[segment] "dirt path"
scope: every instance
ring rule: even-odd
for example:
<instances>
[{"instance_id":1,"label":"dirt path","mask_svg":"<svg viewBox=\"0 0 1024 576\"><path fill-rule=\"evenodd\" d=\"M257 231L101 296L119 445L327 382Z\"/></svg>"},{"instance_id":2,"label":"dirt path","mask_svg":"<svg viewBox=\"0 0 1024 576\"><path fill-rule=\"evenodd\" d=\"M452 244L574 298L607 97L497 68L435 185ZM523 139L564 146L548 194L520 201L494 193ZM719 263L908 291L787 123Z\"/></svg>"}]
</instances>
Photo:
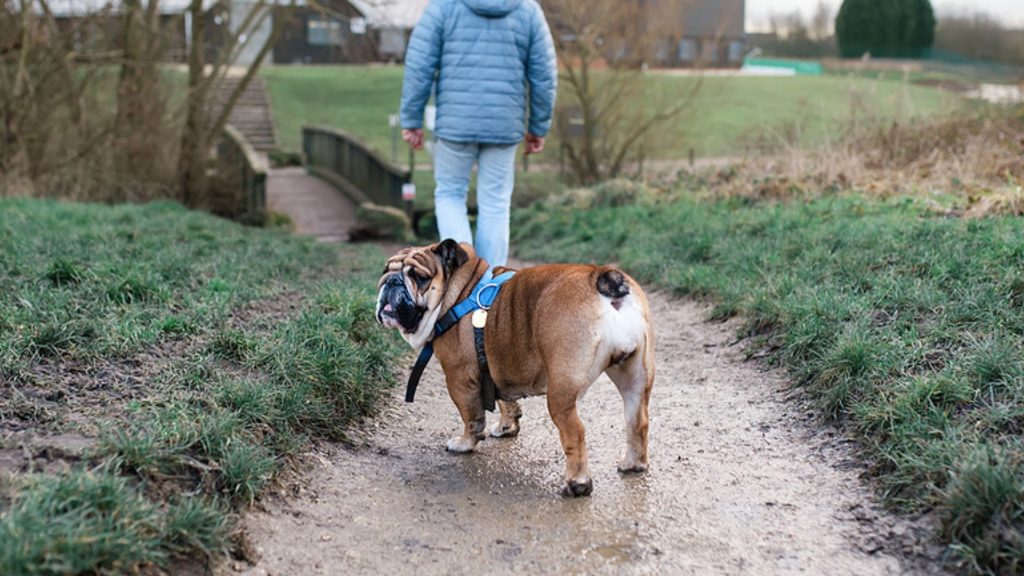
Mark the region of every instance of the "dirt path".
<instances>
[{"instance_id":1,"label":"dirt path","mask_svg":"<svg viewBox=\"0 0 1024 576\"><path fill-rule=\"evenodd\" d=\"M288 215L295 224L297 234L313 236L323 241L347 241L349 231L355 223L355 207L351 201L326 182L308 174L300 167L272 169L268 175L267 190L268 209Z\"/></svg>"},{"instance_id":2,"label":"dirt path","mask_svg":"<svg viewBox=\"0 0 1024 576\"><path fill-rule=\"evenodd\" d=\"M922 574L920 562L910 563L903 554L928 530L879 512L841 443L817 426L814 415L795 401L786 399L784 377L746 361L733 341L734 326L704 322L705 308L654 294L652 300L658 335L658 376L651 405L651 470L646 476L623 478L614 470L623 437L622 404L612 384L602 377L584 400L580 411L586 424L596 491L591 498L571 500L557 496L563 458L542 397L524 401L523 433L516 439L486 440L472 456L446 454L444 443L461 426L435 361L427 372L414 405L401 404L402 390L394 390L384 414L357 435L358 449L333 448L310 473L307 484L294 495L274 497L248 519L249 536L262 559L247 574L477 574L481 573L638 574Z\"/></svg>"}]
</instances>

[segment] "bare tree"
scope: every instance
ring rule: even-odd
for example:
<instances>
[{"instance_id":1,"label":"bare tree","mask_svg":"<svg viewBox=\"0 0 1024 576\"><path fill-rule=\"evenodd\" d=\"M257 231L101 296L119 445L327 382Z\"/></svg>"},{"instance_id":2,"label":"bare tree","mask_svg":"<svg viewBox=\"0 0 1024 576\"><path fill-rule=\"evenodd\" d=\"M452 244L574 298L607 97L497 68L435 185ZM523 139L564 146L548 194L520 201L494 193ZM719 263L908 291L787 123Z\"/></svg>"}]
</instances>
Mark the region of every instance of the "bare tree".
<instances>
[{"instance_id":1,"label":"bare tree","mask_svg":"<svg viewBox=\"0 0 1024 576\"><path fill-rule=\"evenodd\" d=\"M820 42L827 40L831 37L833 32L832 25L834 18L831 7L823 0L819 0L811 19L810 30L810 34L813 39Z\"/></svg>"},{"instance_id":2,"label":"bare tree","mask_svg":"<svg viewBox=\"0 0 1024 576\"><path fill-rule=\"evenodd\" d=\"M28 189L41 177L60 172L68 176L60 183L51 182L51 194L60 194L63 187L76 182L84 169L84 159L92 153L108 134L101 120L90 114L87 102L95 97L100 80L98 67L81 71L74 65L78 54L72 40L84 26L94 28L102 36L106 9L87 15L64 31L60 29L46 0L5 0L0 6L0 195L16 192L13 188Z\"/></svg>"},{"instance_id":3,"label":"bare tree","mask_svg":"<svg viewBox=\"0 0 1024 576\"><path fill-rule=\"evenodd\" d=\"M1024 66L1024 31L1009 28L990 14L982 11L970 13L947 15L940 19L937 25L934 48L980 60L988 60Z\"/></svg>"},{"instance_id":4,"label":"bare tree","mask_svg":"<svg viewBox=\"0 0 1024 576\"><path fill-rule=\"evenodd\" d=\"M46 0L0 0L0 192L117 201L173 196L192 206L201 205L207 192L208 159L232 109L273 46L291 10L273 0L234 5L228 0L213 3L193 0L184 15L171 19L170 26L161 24L159 0L115 0L90 12L78 12L74 3L66 6L72 11L56 16ZM169 78L160 68L172 49L184 46L189 66L185 103L179 111L168 110ZM214 102L214 87L230 74L240 76L224 102ZM243 49L255 51L255 57L244 66L235 66ZM190 33L181 39L181 24L188 21ZM224 26L210 23L228 17ZM271 34L255 34L270 27Z\"/></svg>"},{"instance_id":5,"label":"bare tree","mask_svg":"<svg viewBox=\"0 0 1024 576\"><path fill-rule=\"evenodd\" d=\"M809 21L800 10L781 13L770 11L768 21L769 27L767 36L758 39L758 46L766 55L775 56L805 58L818 58L836 54L836 49L832 25L833 19L831 6L823 1L819 1Z\"/></svg>"},{"instance_id":6,"label":"bare tree","mask_svg":"<svg viewBox=\"0 0 1024 576\"><path fill-rule=\"evenodd\" d=\"M684 0L663 0L659 2L644 2L636 0L594 0L587 2L568 0L548 0L543 3L552 28L561 64L560 82L565 86L556 119L556 128L564 161L572 176L580 182L590 183L618 176L630 165L641 161L656 137L664 136L667 123L692 105L701 84L699 77L690 82L676 81L677 91L660 98L645 69L675 51L679 38L678 30L688 3Z\"/></svg>"},{"instance_id":7,"label":"bare tree","mask_svg":"<svg viewBox=\"0 0 1024 576\"><path fill-rule=\"evenodd\" d=\"M238 23L231 23L223 38L218 57L212 62L207 62L206 30L208 10L204 10L202 0L193 0L187 9L190 25L190 44L187 50L188 72L188 91L178 164L180 199L188 206L198 206L203 202L208 186L206 167L213 146L228 120L231 111L255 75L266 56L274 46L284 28L289 10L274 10L278 3L263 0L253 3ZM272 31L261 43L252 62L243 67L234 67L242 51L269 18L272 22ZM214 86L230 73L240 73L240 79L219 109L210 106L211 94ZM297 0L290 0L286 7L294 8Z\"/></svg>"},{"instance_id":8,"label":"bare tree","mask_svg":"<svg viewBox=\"0 0 1024 576\"><path fill-rule=\"evenodd\" d=\"M165 186L168 180L166 154L159 153L166 144L171 128L167 117L163 86L158 65L164 55L165 44L159 20L158 0L149 0L144 7L141 0L124 0L122 5L120 42L122 50L120 71L117 88L117 107L113 130L116 136L113 144L118 150L115 165L119 178L117 200L152 197L157 194L144 191L145 188Z\"/></svg>"}]
</instances>

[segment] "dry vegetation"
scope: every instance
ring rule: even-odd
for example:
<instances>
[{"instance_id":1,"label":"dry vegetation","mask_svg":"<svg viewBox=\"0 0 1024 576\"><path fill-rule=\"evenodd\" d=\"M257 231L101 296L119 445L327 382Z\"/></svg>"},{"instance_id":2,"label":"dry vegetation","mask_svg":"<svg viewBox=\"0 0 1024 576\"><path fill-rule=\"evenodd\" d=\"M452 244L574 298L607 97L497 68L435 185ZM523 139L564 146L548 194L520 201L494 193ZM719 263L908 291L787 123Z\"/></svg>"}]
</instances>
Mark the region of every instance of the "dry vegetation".
<instances>
[{"instance_id":1,"label":"dry vegetation","mask_svg":"<svg viewBox=\"0 0 1024 576\"><path fill-rule=\"evenodd\" d=\"M744 160L708 170L679 174L693 188L703 190L714 196L737 196L755 198L810 198L850 190L878 197L913 195L931 198L936 208L943 211L973 215L995 213L1024 215L1024 109L994 107L908 123L871 123L850 126L842 136L825 145L811 149L800 146L796 139L777 134L764 138Z\"/></svg>"}]
</instances>

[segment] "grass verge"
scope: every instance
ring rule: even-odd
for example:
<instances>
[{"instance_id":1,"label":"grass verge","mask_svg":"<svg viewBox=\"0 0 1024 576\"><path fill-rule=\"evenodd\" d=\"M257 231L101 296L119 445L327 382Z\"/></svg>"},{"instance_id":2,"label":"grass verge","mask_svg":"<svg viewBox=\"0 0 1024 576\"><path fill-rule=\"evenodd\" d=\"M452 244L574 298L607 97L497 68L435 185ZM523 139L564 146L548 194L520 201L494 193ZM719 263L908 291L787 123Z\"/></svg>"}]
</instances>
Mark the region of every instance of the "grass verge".
<instances>
[{"instance_id":1,"label":"grass verge","mask_svg":"<svg viewBox=\"0 0 1024 576\"><path fill-rule=\"evenodd\" d=\"M0 574L61 574L134 572L186 558L208 561L238 548L232 521L312 439L341 439L348 424L367 414L392 379L386 363L397 343L374 325L371 271L380 259L376 251L354 250L340 258L337 249L272 231L251 229L168 203L113 207L21 200L0 200L0 449Z\"/></svg>"},{"instance_id":2,"label":"grass verge","mask_svg":"<svg viewBox=\"0 0 1024 576\"><path fill-rule=\"evenodd\" d=\"M1024 357L1024 225L1019 218L958 219L939 216L912 199L879 200L840 195L798 203L757 202L746 199L701 202L684 199L671 202L582 209L567 201L562 208L551 203L516 212L512 228L520 256L550 260L617 262L639 278L677 294L713 298L715 319L743 314L745 335L772 354L825 410L862 441L885 495L895 506L935 510L942 519L942 534L971 572L1009 574L1024 570Z\"/></svg>"},{"instance_id":3,"label":"grass verge","mask_svg":"<svg viewBox=\"0 0 1024 576\"><path fill-rule=\"evenodd\" d=\"M784 78L706 77L691 113L671 120L664 147L650 152L652 158L685 159L691 146L700 157L738 154L744 141L753 134L771 133L780 136L798 130L803 141L814 145L827 139L837 126L845 126L857 118L888 121L916 118L959 106L959 98L935 88L918 86L897 80L833 76ZM397 66L269 66L260 72L266 78L283 148L292 152L301 149L301 125L308 122L338 126L358 136L383 153L391 154L391 134L387 115L398 112L404 68ZM645 78L650 87L650 102L663 102L690 92L694 78L652 73ZM553 140L539 160L557 162L558 145ZM564 89L559 101L565 104L572 100ZM404 163L406 153L399 142L400 159Z\"/></svg>"}]
</instances>

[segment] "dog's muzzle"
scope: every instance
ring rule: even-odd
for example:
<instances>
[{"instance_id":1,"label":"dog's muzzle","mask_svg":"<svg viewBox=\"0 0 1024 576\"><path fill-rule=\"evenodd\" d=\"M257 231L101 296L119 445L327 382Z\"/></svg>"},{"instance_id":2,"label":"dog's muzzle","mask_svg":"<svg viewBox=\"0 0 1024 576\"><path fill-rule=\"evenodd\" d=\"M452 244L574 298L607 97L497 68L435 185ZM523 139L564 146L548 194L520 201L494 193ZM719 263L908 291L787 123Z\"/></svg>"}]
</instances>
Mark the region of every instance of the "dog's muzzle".
<instances>
[{"instance_id":1,"label":"dog's muzzle","mask_svg":"<svg viewBox=\"0 0 1024 576\"><path fill-rule=\"evenodd\" d=\"M415 332L425 311L416 305L406 286L401 273L393 273L386 278L382 286L377 307L377 320L387 328L399 328L409 333Z\"/></svg>"}]
</instances>

